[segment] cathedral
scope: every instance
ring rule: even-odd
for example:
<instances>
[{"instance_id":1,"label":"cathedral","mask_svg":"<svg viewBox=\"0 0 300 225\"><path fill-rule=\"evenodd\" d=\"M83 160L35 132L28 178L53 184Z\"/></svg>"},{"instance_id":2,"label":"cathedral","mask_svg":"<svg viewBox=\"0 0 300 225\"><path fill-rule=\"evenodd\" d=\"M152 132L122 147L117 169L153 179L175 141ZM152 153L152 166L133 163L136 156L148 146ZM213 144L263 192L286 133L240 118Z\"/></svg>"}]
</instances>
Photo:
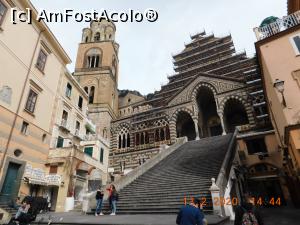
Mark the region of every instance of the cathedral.
<instances>
[{"instance_id":1,"label":"cathedral","mask_svg":"<svg viewBox=\"0 0 300 225\"><path fill-rule=\"evenodd\" d=\"M231 35L216 38L213 34L200 33L190 36L191 40L180 53L173 55L174 69L174 74L168 77L168 83L162 86L160 90L144 96L137 91L123 90L118 90L118 79L119 75L118 64L118 53L119 45L115 41L116 27L114 23L102 20L101 22L95 21L91 23L89 28L84 28L82 34L82 40L79 45L74 75L89 96L89 116L97 126L97 131L101 136L110 141L111 149L109 160L115 175L123 175L142 164L160 151L161 146L174 144L177 138L185 136L190 140L197 140L208 137L222 135L233 132L237 126L242 131L249 131L267 130L270 126L263 89L256 58L248 58L245 52L236 52Z\"/></svg>"}]
</instances>

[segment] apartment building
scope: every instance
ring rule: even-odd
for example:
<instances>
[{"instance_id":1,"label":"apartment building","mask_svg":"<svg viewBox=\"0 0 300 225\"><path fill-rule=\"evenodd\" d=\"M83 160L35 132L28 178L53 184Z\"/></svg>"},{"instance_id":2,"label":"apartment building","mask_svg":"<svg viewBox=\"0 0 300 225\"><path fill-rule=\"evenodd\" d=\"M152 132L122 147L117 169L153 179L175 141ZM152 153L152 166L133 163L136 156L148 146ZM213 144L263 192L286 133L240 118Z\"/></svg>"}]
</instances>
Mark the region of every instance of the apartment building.
<instances>
[{"instance_id":1,"label":"apartment building","mask_svg":"<svg viewBox=\"0 0 300 225\"><path fill-rule=\"evenodd\" d=\"M71 62L69 57L45 23L33 21L33 24L21 23L14 24L10 22L10 8L16 7L19 11L29 7L36 15L36 11L29 1L25 0L0 0L0 7L0 121L0 197L1 201L10 201L17 196L34 195L42 195L47 182L51 177L45 169L45 165L48 155L51 138L53 120L52 116L56 98L56 93L61 75L66 65Z\"/></svg>"}]
</instances>

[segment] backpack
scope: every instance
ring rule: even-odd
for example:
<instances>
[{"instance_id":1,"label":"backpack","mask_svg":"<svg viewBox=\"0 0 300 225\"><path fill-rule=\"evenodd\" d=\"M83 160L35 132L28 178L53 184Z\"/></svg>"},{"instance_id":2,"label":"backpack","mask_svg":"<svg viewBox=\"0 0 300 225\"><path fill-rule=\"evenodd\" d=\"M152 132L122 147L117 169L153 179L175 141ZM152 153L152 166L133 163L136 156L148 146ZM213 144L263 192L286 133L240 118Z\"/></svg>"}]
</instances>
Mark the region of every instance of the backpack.
<instances>
[{"instance_id":1,"label":"backpack","mask_svg":"<svg viewBox=\"0 0 300 225\"><path fill-rule=\"evenodd\" d=\"M243 209L244 211L244 213L242 217L242 225L259 225L257 220L253 212L254 211Z\"/></svg>"}]
</instances>

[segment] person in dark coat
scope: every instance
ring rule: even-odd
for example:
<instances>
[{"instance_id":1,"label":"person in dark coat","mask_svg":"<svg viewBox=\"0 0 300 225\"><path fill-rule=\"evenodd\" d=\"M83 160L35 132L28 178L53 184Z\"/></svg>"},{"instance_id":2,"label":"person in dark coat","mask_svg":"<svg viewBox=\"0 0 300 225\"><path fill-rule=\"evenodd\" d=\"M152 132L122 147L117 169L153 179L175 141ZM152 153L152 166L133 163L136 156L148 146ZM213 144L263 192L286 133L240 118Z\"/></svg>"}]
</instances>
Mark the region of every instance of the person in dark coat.
<instances>
[{"instance_id":1,"label":"person in dark coat","mask_svg":"<svg viewBox=\"0 0 300 225\"><path fill-rule=\"evenodd\" d=\"M102 215L103 215L102 210L103 198L104 194L101 188L102 187L99 187L96 193L96 197L95 195L96 201L96 207L95 216Z\"/></svg>"},{"instance_id":2,"label":"person in dark coat","mask_svg":"<svg viewBox=\"0 0 300 225\"><path fill-rule=\"evenodd\" d=\"M235 220L234 225L241 225L243 224L243 220L251 221L253 224L264 225L259 209L256 207L255 206L254 200L249 194L245 194L244 197L245 200L243 201L241 205L236 208L235 215Z\"/></svg>"},{"instance_id":3,"label":"person in dark coat","mask_svg":"<svg viewBox=\"0 0 300 225\"><path fill-rule=\"evenodd\" d=\"M203 225L203 222L204 216L201 210L199 210L200 206L200 201L199 199L195 199L193 202L188 205L183 206L180 210L177 216L176 223L176 224L181 225Z\"/></svg>"}]
</instances>

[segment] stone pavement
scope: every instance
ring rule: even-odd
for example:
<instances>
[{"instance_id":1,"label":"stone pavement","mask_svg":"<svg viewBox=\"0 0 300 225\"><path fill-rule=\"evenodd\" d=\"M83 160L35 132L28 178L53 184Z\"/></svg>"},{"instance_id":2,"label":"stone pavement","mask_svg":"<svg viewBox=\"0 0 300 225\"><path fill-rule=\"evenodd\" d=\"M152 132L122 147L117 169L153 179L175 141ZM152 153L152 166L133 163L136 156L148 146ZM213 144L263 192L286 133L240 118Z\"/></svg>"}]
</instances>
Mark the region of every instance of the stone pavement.
<instances>
[{"instance_id":1,"label":"stone pavement","mask_svg":"<svg viewBox=\"0 0 300 225\"><path fill-rule=\"evenodd\" d=\"M126 215L108 216L110 215L100 216L96 217L92 215L83 215L77 212L70 212L68 213L51 213L52 220L52 224L62 225L79 224L83 225L88 224L111 225L175 225L176 215L164 214L156 215L158 214L136 215ZM279 208L272 208L262 209L262 215L264 219L265 225L296 225L300 224L300 209L296 209L285 207ZM223 219L217 216L209 215L205 215L209 222L209 224L213 224L232 225L235 223L231 221L221 223ZM43 218L43 222L37 223L34 224L48 224L48 218L50 214L46 214L38 217L39 219Z\"/></svg>"},{"instance_id":2,"label":"stone pavement","mask_svg":"<svg viewBox=\"0 0 300 225\"><path fill-rule=\"evenodd\" d=\"M156 214L152 214L142 215L144 214L136 215L119 215L113 216L107 215L95 217L94 215L83 215L77 212L71 212L67 213L51 213L52 220L52 224L63 225L76 224L85 225L89 224L110 225L176 225L176 215L166 214L162 214L158 215ZM219 216L209 215L205 218L207 218L210 224L221 224L222 221L226 220L226 218L220 218ZM48 224L49 213L44 215L40 215L37 220L34 224ZM41 218L43 219L41 222Z\"/></svg>"}]
</instances>

